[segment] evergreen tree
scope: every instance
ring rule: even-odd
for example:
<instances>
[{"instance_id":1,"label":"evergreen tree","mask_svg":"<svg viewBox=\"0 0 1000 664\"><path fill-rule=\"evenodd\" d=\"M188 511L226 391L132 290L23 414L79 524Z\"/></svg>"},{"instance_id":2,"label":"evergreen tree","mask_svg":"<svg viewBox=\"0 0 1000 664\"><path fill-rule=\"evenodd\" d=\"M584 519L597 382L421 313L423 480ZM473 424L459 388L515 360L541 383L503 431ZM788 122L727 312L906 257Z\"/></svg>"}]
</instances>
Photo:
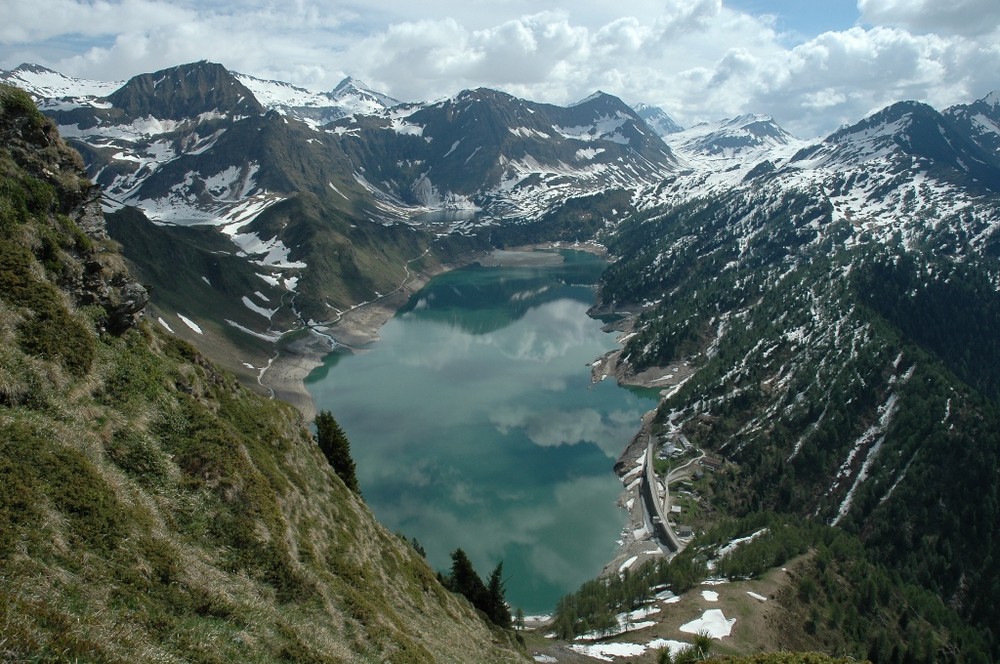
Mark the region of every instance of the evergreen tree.
<instances>
[{"instance_id":1,"label":"evergreen tree","mask_svg":"<svg viewBox=\"0 0 1000 664\"><path fill-rule=\"evenodd\" d=\"M325 410L317 415L315 422L317 432L316 440L321 450L335 472L344 482L348 488L360 496L360 489L356 475L356 467L350 452L350 444L343 430L330 412Z\"/></svg>"},{"instance_id":2,"label":"evergreen tree","mask_svg":"<svg viewBox=\"0 0 1000 664\"><path fill-rule=\"evenodd\" d=\"M486 613L488 590L476 572L466 553L460 548L451 553L452 570L448 585L450 589L464 596L477 608Z\"/></svg>"},{"instance_id":3,"label":"evergreen tree","mask_svg":"<svg viewBox=\"0 0 1000 664\"><path fill-rule=\"evenodd\" d=\"M466 553L460 548L451 553L452 563L451 575L444 581L447 588L466 597L474 607L480 611L493 623L505 629L511 629L513 622L510 611L505 599L502 562L500 562L490 575L488 584L484 584L482 580L475 571Z\"/></svg>"},{"instance_id":4,"label":"evergreen tree","mask_svg":"<svg viewBox=\"0 0 1000 664\"><path fill-rule=\"evenodd\" d=\"M485 611L492 621L499 626L507 629L511 628L512 620L511 615L505 599L505 584L502 578L503 564L501 560L492 572L487 583L487 606Z\"/></svg>"}]
</instances>

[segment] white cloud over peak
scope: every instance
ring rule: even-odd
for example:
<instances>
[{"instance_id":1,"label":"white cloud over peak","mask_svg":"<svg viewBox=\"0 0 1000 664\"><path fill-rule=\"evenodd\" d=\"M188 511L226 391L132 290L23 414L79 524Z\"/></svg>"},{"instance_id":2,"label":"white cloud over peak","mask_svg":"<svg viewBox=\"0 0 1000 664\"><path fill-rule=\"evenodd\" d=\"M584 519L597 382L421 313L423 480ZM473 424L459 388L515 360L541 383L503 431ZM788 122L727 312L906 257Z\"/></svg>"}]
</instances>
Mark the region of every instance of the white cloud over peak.
<instances>
[{"instance_id":1,"label":"white cloud over peak","mask_svg":"<svg viewBox=\"0 0 1000 664\"><path fill-rule=\"evenodd\" d=\"M35 61L72 75L109 80L207 58L235 70L327 91L350 74L401 100L435 100L474 87L493 87L532 100L566 105L600 89L632 102L655 103L683 125L748 112L769 113L793 132L805 137L830 131L896 100L914 98L939 107L975 100L1000 86L1000 3L995 0L859 0L856 27L804 36L780 32L775 14L750 14L719 0L636 0L625 4L591 0L556 0L540 13L532 0L401 3L379 0L362 3L303 0L280 4L268 0L196 2L192 0L55 0L50 12L17 2L0 28L0 66L13 67L23 61ZM802 12L821 12L805 2Z\"/></svg>"}]
</instances>

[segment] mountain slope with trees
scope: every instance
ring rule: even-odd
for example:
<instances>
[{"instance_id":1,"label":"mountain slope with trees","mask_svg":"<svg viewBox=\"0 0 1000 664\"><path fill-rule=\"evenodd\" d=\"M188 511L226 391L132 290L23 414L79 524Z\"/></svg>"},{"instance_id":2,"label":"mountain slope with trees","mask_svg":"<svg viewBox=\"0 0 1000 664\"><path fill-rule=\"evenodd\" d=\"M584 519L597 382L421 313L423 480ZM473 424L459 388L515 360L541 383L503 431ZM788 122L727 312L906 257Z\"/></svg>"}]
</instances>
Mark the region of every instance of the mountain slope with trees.
<instances>
[{"instance_id":1,"label":"mountain slope with trees","mask_svg":"<svg viewBox=\"0 0 1000 664\"><path fill-rule=\"evenodd\" d=\"M994 252L1000 180L981 157L978 162L955 154L983 154L966 141L937 142L927 124L945 121L927 107L899 105L834 135L820 148L791 161L830 159L844 166L823 165L808 178L788 166L709 198L692 196L649 206L607 234L609 250L618 258L601 279L601 301L605 309L636 312L633 333L626 343L617 369L622 376L687 360L698 370L659 406L653 432L667 442L680 436L734 464L732 472L718 475L714 507L734 516L768 509L834 525L859 538L871 563L895 570L899 580L929 590L981 632L994 659L998 653L996 597L1000 596L997 542L989 525L1000 521L1000 407L994 330L1000 322L1000 268ZM869 192L869 201L910 199L910 207L881 217L843 214L842 200L859 201L858 190ZM925 183L930 199L909 193L915 180ZM871 149L890 152L876 159Z\"/></svg>"}]
</instances>

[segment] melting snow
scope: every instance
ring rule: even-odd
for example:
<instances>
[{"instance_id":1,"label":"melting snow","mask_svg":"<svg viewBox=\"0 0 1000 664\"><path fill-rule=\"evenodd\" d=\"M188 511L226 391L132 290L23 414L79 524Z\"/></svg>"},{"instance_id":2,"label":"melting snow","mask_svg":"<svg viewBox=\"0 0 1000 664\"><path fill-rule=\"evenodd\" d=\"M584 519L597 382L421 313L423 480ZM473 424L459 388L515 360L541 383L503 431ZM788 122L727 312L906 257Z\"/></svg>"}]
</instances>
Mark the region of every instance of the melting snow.
<instances>
[{"instance_id":1,"label":"melting snow","mask_svg":"<svg viewBox=\"0 0 1000 664\"><path fill-rule=\"evenodd\" d=\"M742 545L751 542L762 535L768 532L768 528L763 528L748 536L735 539L717 550L717 556L720 558L724 557L728 555L737 548Z\"/></svg>"},{"instance_id":2,"label":"melting snow","mask_svg":"<svg viewBox=\"0 0 1000 664\"><path fill-rule=\"evenodd\" d=\"M604 643L588 645L576 644L571 645L570 649L580 654L603 661L614 661L614 657L635 657L643 655L647 650L669 649L671 656L676 656L680 651L689 648L691 644L674 640L658 638L645 644L629 643ZM546 661L557 661L552 658ZM536 661L540 661L536 655Z\"/></svg>"},{"instance_id":3,"label":"melting snow","mask_svg":"<svg viewBox=\"0 0 1000 664\"><path fill-rule=\"evenodd\" d=\"M190 319L178 313L175 315L177 315L181 321L187 325L190 329L199 334L203 334L203 332L199 325L198 325Z\"/></svg>"},{"instance_id":4,"label":"melting snow","mask_svg":"<svg viewBox=\"0 0 1000 664\"><path fill-rule=\"evenodd\" d=\"M576 637L576 641L593 641L624 633L628 631L641 629L655 625L653 621L643 620L651 615L659 613L662 610L657 606L648 606L625 613L621 613L616 616L617 628L613 628L608 631L595 631Z\"/></svg>"},{"instance_id":5,"label":"melting snow","mask_svg":"<svg viewBox=\"0 0 1000 664\"><path fill-rule=\"evenodd\" d=\"M881 415L878 423L867 430L859 437L839 471L837 478L845 477L849 474L852 462L859 451L866 445L870 445L864 461L851 487L841 503L831 525L837 525L850 509L856 491L867 478L871 466L877 456L885 438L884 434L898 409L898 396L893 392L879 408ZM904 376L904 380L912 374L912 370ZM838 486L835 481L834 487Z\"/></svg>"},{"instance_id":6,"label":"melting snow","mask_svg":"<svg viewBox=\"0 0 1000 664\"><path fill-rule=\"evenodd\" d=\"M679 630L686 633L695 634L705 633L712 638L719 639L729 636L736 619L726 619L722 611L718 609L712 609L704 612L702 617L687 623L679 627Z\"/></svg>"},{"instance_id":7,"label":"melting snow","mask_svg":"<svg viewBox=\"0 0 1000 664\"><path fill-rule=\"evenodd\" d=\"M408 123L403 118L397 117L392 119L391 124L391 129L398 134L404 135L421 136L423 135L424 127L419 125Z\"/></svg>"},{"instance_id":8,"label":"melting snow","mask_svg":"<svg viewBox=\"0 0 1000 664\"><path fill-rule=\"evenodd\" d=\"M271 334L257 332L229 319L225 319L225 322L229 325L247 334L272 343L281 339L281 333L269 333Z\"/></svg>"},{"instance_id":9,"label":"melting snow","mask_svg":"<svg viewBox=\"0 0 1000 664\"><path fill-rule=\"evenodd\" d=\"M629 139L615 132L630 119L620 114L613 118L605 115L600 118L592 125L585 125L570 127L553 127L559 134L568 139L584 141L606 140L628 145Z\"/></svg>"},{"instance_id":10,"label":"melting snow","mask_svg":"<svg viewBox=\"0 0 1000 664\"><path fill-rule=\"evenodd\" d=\"M618 570L619 575L631 567L638 559L638 556L632 556L621 564Z\"/></svg>"},{"instance_id":11,"label":"melting snow","mask_svg":"<svg viewBox=\"0 0 1000 664\"><path fill-rule=\"evenodd\" d=\"M592 160L601 153L605 152L605 148L587 148L583 149L577 150L576 155L577 160Z\"/></svg>"},{"instance_id":12,"label":"melting snow","mask_svg":"<svg viewBox=\"0 0 1000 664\"><path fill-rule=\"evenodd\" d=\"M271 319L278 309L267 309L256 304L246 296L242 296L242 303L248 308L266 318Z\"/></svg>"}]
</instances>

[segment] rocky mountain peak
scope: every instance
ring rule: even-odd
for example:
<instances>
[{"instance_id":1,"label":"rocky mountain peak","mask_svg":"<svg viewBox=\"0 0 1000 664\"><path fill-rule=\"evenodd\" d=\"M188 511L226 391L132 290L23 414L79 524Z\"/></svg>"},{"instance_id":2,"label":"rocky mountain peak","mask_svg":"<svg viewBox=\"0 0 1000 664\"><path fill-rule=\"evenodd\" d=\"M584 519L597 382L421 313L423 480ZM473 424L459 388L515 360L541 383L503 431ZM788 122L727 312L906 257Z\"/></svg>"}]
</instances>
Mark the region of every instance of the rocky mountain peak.
<instances>
[{"instance_id":1,"label":"rocky mountain peak","mask_svg":"<svg viewBox=\"0 0 1000 664\"><path fill-rule=\"evenodd\" d=\"M205 61L200 61L133 77L121 88L107 97L107 101L123 111L130 117L137 118L151 116L158 119L181 120L208 113L231 117L262 114L265 110L250 90L222 65Z\"/></svg>"},{"instance_id":2,"label":"rocky mountain peak","mask_svg":"<svg viewBox=\"0 0 1000 664\"><path fill-rule=\"evenodd\" d=\"M640 103L635 105L634 109L637 113L646 123L649 126L661 136L665 136L682 131L685 129L675 122L667 113L657 106L644 103Z\"/></svg>"},{"instance_id":3,"label":"rocky mountain peak","mask_svg":"<svg viewBox=\"0 0 1000 664\"><path fill-rule=\"evenodd\" d=\"M371 114L399 104L398 100L375 90L359 79L349 76L339 83L328 96L344 106L349 112Z\"/></svg>"}]
</instances>

